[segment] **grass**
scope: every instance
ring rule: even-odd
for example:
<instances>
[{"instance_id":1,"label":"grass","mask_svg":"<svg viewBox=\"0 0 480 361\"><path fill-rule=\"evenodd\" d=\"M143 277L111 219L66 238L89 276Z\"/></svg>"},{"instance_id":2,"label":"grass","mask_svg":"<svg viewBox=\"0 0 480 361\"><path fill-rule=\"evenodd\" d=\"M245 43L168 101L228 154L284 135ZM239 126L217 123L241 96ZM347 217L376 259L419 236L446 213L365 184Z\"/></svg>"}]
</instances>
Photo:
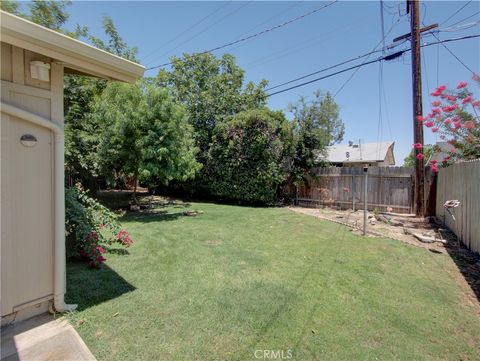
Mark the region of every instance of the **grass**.
<instances>
[{"instance_id":1,"label":"grass","mask_svg":"<svg viewBox=\"0 0 480 361\"><path fill-rule=\"evenodd\" d=\"M255 350L283 350L283 356L288 358L290 349L293 360L480 360L480 330L479 305L467 300L465 286L458 282L458 270L448 255L437 254L389 240L356 236L343 226L276 208L254 208L197 203L188 207L171 205L164 208L165 213L145 216L129 215L122 222L136 241L127 254L108 254L107 268L97 272L77 263L68 265L68 301L79 304L80 310L68 316L98 360L256 360ZM182 216L185 209L203 210L203 214L196 217Z\"/></svg>"}]
</instances>

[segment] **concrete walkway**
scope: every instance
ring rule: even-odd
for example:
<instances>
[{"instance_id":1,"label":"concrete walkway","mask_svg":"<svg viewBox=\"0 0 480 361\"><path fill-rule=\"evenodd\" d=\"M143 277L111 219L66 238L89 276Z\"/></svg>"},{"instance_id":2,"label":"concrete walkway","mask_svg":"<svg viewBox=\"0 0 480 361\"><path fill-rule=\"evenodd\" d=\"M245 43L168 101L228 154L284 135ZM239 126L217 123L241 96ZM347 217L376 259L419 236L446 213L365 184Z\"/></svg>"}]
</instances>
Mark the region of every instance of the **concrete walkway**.
<instances>
[{"instance_id":1,"label":"concrete walkway","mask_svg":"<svg viewBox=\"0 0 480 361\"><path fill-rule=\"evenodd\" d=\"M27 361L85 361L96 360L95 358L73 327L62 317L56 319L51 315L47 314L43 314L24 321L19 322L9 326L2 327L1 342L1 361L14 361L18 360Z\"/></svg>"}]
</instances>

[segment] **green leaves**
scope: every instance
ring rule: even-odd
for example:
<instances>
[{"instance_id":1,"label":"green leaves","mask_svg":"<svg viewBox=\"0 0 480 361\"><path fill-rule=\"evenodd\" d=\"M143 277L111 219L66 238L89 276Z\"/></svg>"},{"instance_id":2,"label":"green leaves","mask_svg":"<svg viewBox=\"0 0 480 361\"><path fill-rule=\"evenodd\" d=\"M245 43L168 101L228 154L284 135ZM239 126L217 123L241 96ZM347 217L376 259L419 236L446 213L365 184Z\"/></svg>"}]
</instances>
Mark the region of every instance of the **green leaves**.
<instances>
[{"instance_id":1,"label":"green leaves","mask_svg":"<svg viewBox=\"0 0 480 361\"><path fill-rule=\"evenodd\" d=\"M288 157L290 149L292 134L290 125L284 116L282 112L275 112L265 108L242 112L215 127L212 143L208 156L208 178L212 194L223 199L231 200L243 203L266 204L275 204L279 186L285 181L289 171Z\"/></svg>"},{"instance_id":2,"label":"green leaves","mask_svg":"<svg viewBox=\"0 0 480 361\"><path fill-rule=\"evenodd\" d=\"M167 91L146 83L138 83L134 85L113 83L108 85L102 95L95 104L94 111L97 122L108 124L100 136L100 142L98 152L98 162L101 173L112 178L121 173L132 177L141 181L153 183L160 182L165 184L174 179L185 180L193 177L200 167L194 158L197 150L194 145L191 126L188 124L184 108L174 103Z\"/></svg>"}]
</instances>

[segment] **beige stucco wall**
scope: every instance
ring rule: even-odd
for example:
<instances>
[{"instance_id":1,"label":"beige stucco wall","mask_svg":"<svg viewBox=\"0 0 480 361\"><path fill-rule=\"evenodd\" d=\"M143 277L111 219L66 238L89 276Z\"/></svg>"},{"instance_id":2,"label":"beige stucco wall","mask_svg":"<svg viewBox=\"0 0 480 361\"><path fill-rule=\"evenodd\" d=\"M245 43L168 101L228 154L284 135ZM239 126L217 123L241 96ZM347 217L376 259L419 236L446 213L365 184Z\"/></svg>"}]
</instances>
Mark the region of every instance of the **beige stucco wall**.
<instances>
[{"instance_id":1,"label":"beige stucco wall","mask_svg":"<svg viewBox=\"0 0 480 361\"><path fill-rule=\"evenodd\" d=\"M54 250L54 151L55 143L52 131L22 119L13 117L2 112L0 129L1 141L1 272L1 312L2 318L17 311L31 314L34 309L44 312L44 307L37 306L51 299L53 294ZM51 120L59 125L63 125L63 66L52 62L50 58L1 42L1 101ZM51 62L50 81L46 82L32 79L29 65L32 60ZM38 139L35 147L25 147L20 142L20 137L25 134L32 134Z\"/></svg>"}]
</instances>

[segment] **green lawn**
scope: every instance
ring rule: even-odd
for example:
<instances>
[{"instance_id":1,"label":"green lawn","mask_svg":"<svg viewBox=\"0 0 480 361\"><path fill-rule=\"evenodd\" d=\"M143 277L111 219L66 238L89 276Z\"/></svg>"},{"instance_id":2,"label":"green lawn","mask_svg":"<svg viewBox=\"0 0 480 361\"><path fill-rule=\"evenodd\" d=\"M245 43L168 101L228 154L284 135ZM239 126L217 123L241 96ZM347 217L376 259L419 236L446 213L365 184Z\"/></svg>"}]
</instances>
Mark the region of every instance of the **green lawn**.
<instances>
[{"instance_id":1,"label":"green lawn","mask_svg":"<svg viewBox=\"0 0 480 361\"><path fill-rule=\"evenodd\" d=\"M255 360L255 350L283 350L284 359L291 353L293 360L480 360L480 306L467 300L465 287L455 279L459 272L450 257L385 239L365 238L353 234L345 227L277 208L255 208L195 203L186 208L180 205L166 206L163 213L147 216L129 215L122 221L136 242L129 250L129 254L107 254L107 268L99 271L89 269L83 264L68 264L68 302L79 304L80 310L68 316L98 360ZM203 214L196 217L182 216L185 209L203 210Z\"/></svg>"}]
</instances>

